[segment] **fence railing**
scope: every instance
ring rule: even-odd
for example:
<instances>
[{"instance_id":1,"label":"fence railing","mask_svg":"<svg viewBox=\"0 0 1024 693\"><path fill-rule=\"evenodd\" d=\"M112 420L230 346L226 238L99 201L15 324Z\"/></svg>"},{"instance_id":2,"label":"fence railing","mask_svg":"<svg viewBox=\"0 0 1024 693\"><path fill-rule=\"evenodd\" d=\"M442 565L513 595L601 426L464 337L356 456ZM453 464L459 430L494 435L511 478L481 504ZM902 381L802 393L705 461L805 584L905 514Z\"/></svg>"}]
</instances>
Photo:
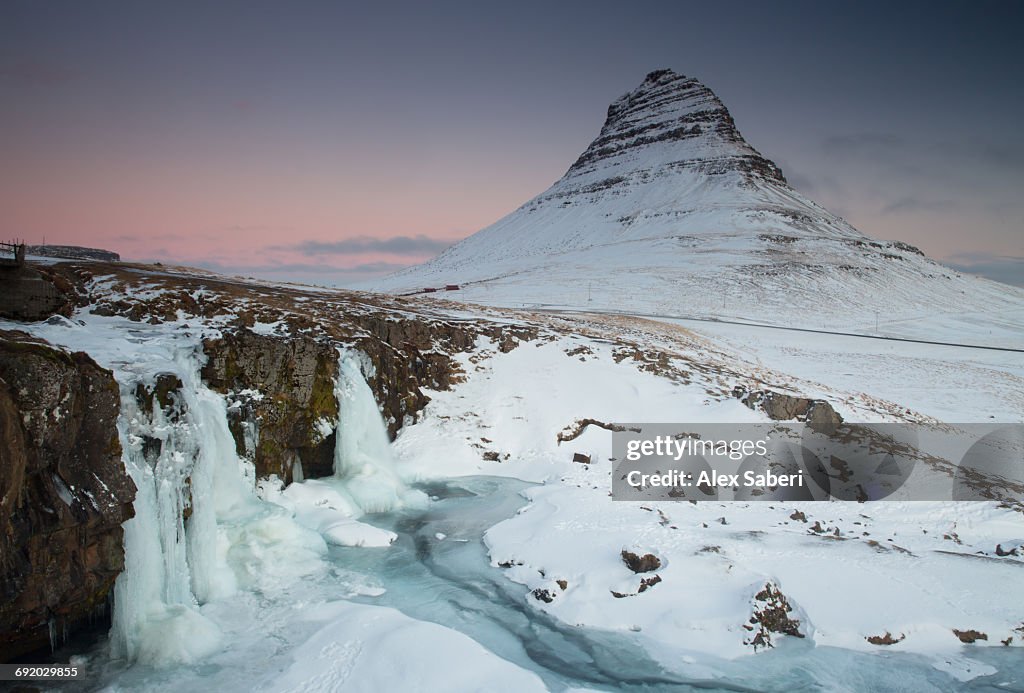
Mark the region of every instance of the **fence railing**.
<instances>
[{"instance_id":1,"label":"fence railing","mask_svg":"<svg viewBox=\"0 0 1024 693\"><path fill-rule=\"evenodd\" d=\"M19 267L24 265L25 259L25 243L17 240L8 242L0 242L0 265L5 266L12 266Z\"/></svg>"}]
</instances>

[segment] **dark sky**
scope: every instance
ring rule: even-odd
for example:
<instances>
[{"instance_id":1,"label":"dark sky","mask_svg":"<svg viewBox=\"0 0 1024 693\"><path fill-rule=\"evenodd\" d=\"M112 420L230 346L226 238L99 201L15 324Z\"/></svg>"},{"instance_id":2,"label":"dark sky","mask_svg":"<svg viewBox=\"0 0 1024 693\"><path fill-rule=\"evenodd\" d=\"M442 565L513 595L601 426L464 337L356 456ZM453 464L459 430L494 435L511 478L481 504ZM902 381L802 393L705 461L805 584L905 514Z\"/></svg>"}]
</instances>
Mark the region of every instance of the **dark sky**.
<instances>
[{"instance_id":1,"label":"dark sky","mask_svg":"<svg viewBox=\"0 0 1024 693\"><path fill-rule=\"evenodd\" d=\"M1024 3L661 2L509 3L175 2L54 2L2 0L0 15L0 236L109 247L128 258L186 262L238 273L339 284L420 260L504 215L557 179L597 133L609 102L638 84L649 70L665 67L699 78L722 97L748 141L781 166L792 184L872 236L905 240L950 263L1024 285L1024 50Z\"/></svg>"}]
</instances>

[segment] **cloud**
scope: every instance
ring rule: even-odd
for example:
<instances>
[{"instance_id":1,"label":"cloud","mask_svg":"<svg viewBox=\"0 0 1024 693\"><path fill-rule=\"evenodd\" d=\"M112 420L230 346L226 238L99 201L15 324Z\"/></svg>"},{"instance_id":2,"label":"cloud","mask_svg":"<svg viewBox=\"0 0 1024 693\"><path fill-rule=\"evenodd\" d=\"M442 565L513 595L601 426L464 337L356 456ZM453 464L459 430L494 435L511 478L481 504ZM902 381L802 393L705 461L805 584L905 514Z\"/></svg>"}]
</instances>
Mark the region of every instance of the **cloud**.
<instances>
[{"instance_id":1,"label":"cloud","mask_svg":"<svg viewBox=\"0 0 1024 693\"><path fill-rule=\"evenodd\" d=\"M306 256L339 255L352 255L372 253L385 253L394 255L417 256L427 254L435 254L449 247L455 241L432 238L422 234L414 236L394 236L386 238L377 238L366 236L361 236L330 242L307 240L292 246L279 247L275 249L296 251Z\"/></svg>"},{"instance_id":2,"label":"cloud","mask_svg":"<svg viewBox=\"0 0 1024 693\"><path fill-rule=\"evenodd\" d=\"M955 254L944 260L944 264L959 271L978 275L1008 284L1024 287L1024 257L1014 256L1002 256L989 253L975 252Z\"/></svg>"},{"instance_id":3,"label":"cloud","mask_svg":"<svg viewBox=\"0 0 1024 693\"><path fill-rule=\"evenodd\" d=\"M218 244L201 256L191 252L180 254L161 249L139 248L139 241L159 238L135 236L137 251L130 253L131 258L143 261L158 261L202 268L223 274L339 286L348 285L403 269L421 260L424 253L433 254L454 242L436 239L421 234L414 236L397 236L386 238L359 236L334 242L307 240L290 245L265 246L257 249L250 248L241 253ZM237 225L223 229L249 230L266 227L259 225ZM122 237L126 245L133 236L126 234Z\"/></svg>"},{"instance_id":4,"label":"cloud","mask_svg":"<svg viewBox=\"0 0 1024 693\"><path fill-rule=\"evenodd\" d=\"M915 197L908 196L900 198L885 205L881 208L880 213L885 214L909 213L913 214L946 210L956 207L954 203L948 200L925 200Z\"/></svg>"},{"instance_id":5,"label":"cloud","mask_svg":"<svg viewBox=\"0 0 1024 693\"><path fill-rule=\"evenodd\" d=\"M380 262L363 263L350 266L312 263L272 263L257 265L232 264L212 260L184 261L184 263L201 267L225 274L262 276L299 275L379 275L396 271L409 266L408 264Z\"/></svg>"},{"instance_id":6,"label":"cloud","mask_svg":"<svg viewBox=\"0 0 1024 693\"><path fill-rule=\"evenodd\" d=\"M859 159L891 167L902 175L908 174L928 178L955 178L958 171L971 176L980 170L1016 173L1024 172L1024 148L1014 143L1003 140L993 141L984 137L961 137L954 140L910 139L892 133L866 132L830 135L822 139L821 148L826 155L850 161Z\"/></svg>"},{"instance_id":7,"label":"cloud","mask_svg":"<svg viewBox=\"0 0 1024 693\"><path fill-rule=\"evenodd\" d=\"M827 152L844 154L864 152L866 150L876 150L880 149L889 150L906 147L907 143L905 139L893 133L876 133L867 132L863 133L857 133L827 136L821 144Z\"/></svg>"},{"instance_id":8,"label":"cloud","mask_svg":"<svg viewBox=\"0 0 1024 693\"><path fill-rule=\"evenodd\" d=\"M182 240L182 236L174 234L158 234L141 236L133 234L122 234L108 238L110 241L117 242L133 243L140 242L148 242L156 240L163 241L177 241Z\"/></svg>"},{"instance_id":9,"label":"cloud","mask_svg":"<svg viewBox=\"0 0 1024 693\"><path fill-rule=\"evenodd\" d=\"M870 165L873 177L883 171L889 175L895 175L902 179L923 179L931 181L937 177L948 178L948 167L951 159L962 155L954 156L950 148L942 148L926 142L912 140L892 133L874 132L838 134L825 137L821 142L821 149L833 168L838 167L840 171L844 165L862 166Z\"/></svg>"},{"instance_id":10,"label":"cloud","mask_svg":"<svg viewBox=\"0 0 1024 693\"><path fill-rule=\"evenodd\" d=\"M393 272L408 267L408 264L380 262L365 263L342 269L342 271L351 274L372 274L376 275Z\"/></svg>"},{"instance_id":11,"label":"cloud","mask_svg":"<svg viewBox=\"0 0 1024 693\"><path fill-rule=\"evenodd\" d=\"M278 233L291 231L290 227L264 224L234 224L223 227L224 231L235 233L252 233L273 232Z\"/></svg>"},{"instance_id":12,"label":"cloud","mask_svg":"<svg viewBox=\"0 0 1024 693\"><path fill-rule=\"evenodd\" d=\"M995 167L1003 168L1012 171L1024 171L1024 148L1003 142L998 145L987 143L979 143L973 150L974 155L981 163Z\"/></svg>"},{"instance_id":13,"label":"cloud","mask_svg":"<svg viewBox=\"0 0 1024 693\"><path fill-rule=\"evenodd\" d=\"M53 63L37 60L21 59L0 63L0 81L20 86L59 86L79 78L79 71Z\"/></svg>"}]
</instances>

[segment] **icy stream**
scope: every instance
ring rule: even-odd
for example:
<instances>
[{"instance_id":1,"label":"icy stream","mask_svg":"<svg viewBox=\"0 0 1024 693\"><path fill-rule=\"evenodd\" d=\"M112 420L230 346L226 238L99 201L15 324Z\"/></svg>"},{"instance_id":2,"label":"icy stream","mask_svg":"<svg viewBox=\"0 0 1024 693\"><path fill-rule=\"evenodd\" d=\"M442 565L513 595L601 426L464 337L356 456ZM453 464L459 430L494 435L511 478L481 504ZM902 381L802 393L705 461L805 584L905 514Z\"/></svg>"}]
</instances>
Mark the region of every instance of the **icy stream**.
<instances>
[{"instance_id":1,"label":"icy stream","mask_svg":"<svg viewBox=\"0 0 1024 693\"><path fill-rule=\"evenodd\" d=\"M408 508L373 516L374 524L399 535L389 548L330 547L326 570L273 595L245 591L203 607L203 614L223 630L222 650L192 665L169 668L107 666L97 683L111 690L223 691L296 690L279 684L278 677L306 650L323 648L316 636L325 623L308 612L328 612L335 600L396 609L417 622L432 622L463 633L510 663L536 674L550 690L739 691L1020 691L1024 672L1018 653L1011 649L987 648L974 655L1002 671L999 675L961 682L933 668L925 658L907 654L871 655L788 640L775 650L733 661L688 660L679 654L677 667L670 670L653 659L657 644L644 640L643 633L576 628L552 619L533 606L523 587L505 579L500 568L491 567L482 538L486 529L516 512L525 502L519 493L527 485L516 480L490 477L469 477L421 488L434 498L428 509ZM436 682L418 681L427 690L448 690L445 672L439 669ZM337 691L329 678L310 690ZM689 671L714 669L712 677L694 677ZM344 657L352 641L339 641L339 657ZM350 681L354 690L374 690L372 685ZM387 652L387 656L398 657L408 653Z\"/></svg>"},{"instance_id":2,"label":"icy stream","mask_svg":"<svg viewBox=\"0 0 1024 693\"><path fill-rule=\"evenodd\" d=\"M464 632L500 656L538 674L550 689L781 691L807 690L850 691L900 691L1019 690L1024 681L1024 664L1016 651L989 648L975 655L1003 673L963 683L933 668L924 658L906 654L874 655L811 645L802 641L786 641L778 649L735 661L699 659L700 666L715 669L714 678L697 678L686 673L696 668L681 655L674 670L668 670L648 653L658 647L638 633L576 628L557 621L533 606L523 587L504 578L500 568L491 567L482 538L486 530L524 505L519 493L527 484L513 480L489 477L467 477L426 489L435 500L428 512L394 513L374 519L400 535L390 550L377 552L332 548L330 556L336 563L375 577L386 591L378 597L356 597L358 601L392 606L417 619L435 622Z\"/></svg>"},{"instance_id":3,"label":"icy stream","mask_svg":"<svg viewBox=\"0 0 1024 693\"><path fill-rule=\"evenodd\" d=\"M491 526L515 513L525 502L519 493L527 484L511 479L491 477L469 477L427 488L435 501L427 512L395 513L377 518L400 536L388 552L369 552L356 549L331 549L331 560L377 578L386 592L372 599L364 597L359 601L392 606L415 618L435 622L466 633L498 655L540 675L551 688L598 684L649 686L681 682L680 678L667 674L643 652L641 647L623 634L568 628L531 606L521 586L504 579L501 570L490 566L482 535Z\"/></svg>"}]
</instances>

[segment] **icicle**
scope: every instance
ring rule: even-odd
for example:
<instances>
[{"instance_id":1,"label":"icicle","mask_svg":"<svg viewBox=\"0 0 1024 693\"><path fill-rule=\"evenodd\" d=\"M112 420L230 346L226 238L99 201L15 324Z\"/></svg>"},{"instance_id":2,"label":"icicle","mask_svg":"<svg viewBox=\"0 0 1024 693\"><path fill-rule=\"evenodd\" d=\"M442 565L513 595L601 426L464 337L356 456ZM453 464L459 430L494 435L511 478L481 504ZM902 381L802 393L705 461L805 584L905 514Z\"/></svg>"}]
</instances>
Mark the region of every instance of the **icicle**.
<instances>
[{"instance_id":1,"label":"icicle","mask_svg":"<svg viewBox=\"0 0 1024 693\"><path fill-rule=\"evenodd\" d=\"M143 659L155 664L184 660L200 656L215 647L217 630L196 611L198 604L193 594L189 549L183 517L185 506L191 505L192 519L201 519L204 509L189 492L203 484L201 470L197 470L200 445L186 415L189 406L184 387L181 394L184 410L177 421L168 421L159 403L154 402L151 415L140 409L135 399L133 383L122 383L122 410L118 425L126 468L136 485L135 516L124 524L125 569L115 582L111 638L114 654L129 660ZM176 621L192 620L197 633L197 647L189 652L176 652L163 661L157 653L159 640L167 640L168 650L174 650L171 640ZM152 458L156 447L155 459L146 459L144 450L147 446ZM143 444L147 440L158 442L158 446Z\"/></svg>"},{"instance_id":2,"label":"icicle","mask_svg":"<svg viewBox=\"0 0 1024 693\"><path fill-rule=\"evenodd\" d=\"M55 651L56 639L56 624L55 620L52 616L48 621L48 629L49 639L51 654Z\"/></svg>"},{"instance_id":3,"label":"icicle","mask_svg":"<svg viewBox=\"0 0 1024 693\"><path fill-rule=\"evenodd\" d=\"M258 422L250 415L246 420L241 422L245 452L246 457L251 460L255 459L259 438Z\"/></svg>"}]
</instances>

